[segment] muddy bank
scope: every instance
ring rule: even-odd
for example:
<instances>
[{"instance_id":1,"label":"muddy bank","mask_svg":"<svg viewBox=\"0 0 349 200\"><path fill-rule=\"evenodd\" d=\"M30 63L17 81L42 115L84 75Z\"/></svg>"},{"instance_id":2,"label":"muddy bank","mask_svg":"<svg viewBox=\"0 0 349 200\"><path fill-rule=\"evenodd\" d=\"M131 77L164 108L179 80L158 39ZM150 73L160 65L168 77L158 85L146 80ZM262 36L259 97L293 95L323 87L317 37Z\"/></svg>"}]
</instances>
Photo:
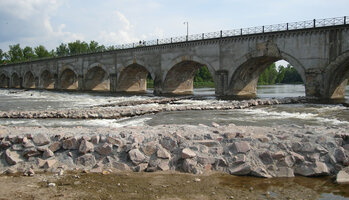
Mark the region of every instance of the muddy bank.
<instances>
[{"instance_id":1,"label":"muddy bank","mask_svg":"<svg viewBox=\"0 0 349 200\"><path fill-rule=\"evenodd\" d=\"M20 175L0 176L0 199L68 199L178 199L185 200L194 199L198 200L207 199L303 199L341 199L349 197L347 186L333 184L332 180L328 178L306 178L300 177L292 178L258 179L250 177L240 177L219 173L212 173L201 175L197 175L169 172L141 173L113 173L109 174L93 173L69 172L60 175L48 173L37 174L31 177L25 177Z\"/></svg>"},{"instance_id":2,"label":"muddy bank","mask_svg":"<svg viewBox=\"0 0 349 200\"><path fill-rule=\"evenodd\" d=\"M7 173L21 172L29 175L33 171L45 171L57 172L74 169L80 169L95 172L101 172L108 170L113 172L120 171L150 172L161 171L177 171L198 174L213 171L223 172L234 175L244 175L269 178L274 177L315 176L327 176L336 175L340 172L345 183L349 172L346 168L349 164L349 144L348 125L340 127L290 126L260 127L251 127L237 126L233 124L223 126L213 123L212 126L172 125L126 127L114 129L108 128L56 128L0 127L0 144L1 152L0 173Z\"/></svg>"},{"instance_id":3,"label":"muddy bank","mask_svg":"<svg viewBox=\"0 0 349 200\"><path fill-rule=\"evenodd\" d=\"M198 110L221 110L242 109L262 105L291 104L307 102L304 97L297 97L295 98L269 99L246 100L242 101L218 101L216 100L208 103L202 104L202 101L198 101L198 103L194 104L179 102L187 98L172 98L154 99L135 101L114 103L95 106L88 108L84 108L54 111L18 111L0 112L0 118L19 118L34 119L57 118L82 119L118 119L126 117L133 117L147 114L151 114L166 111L175 111Z\"/></svg>"}]
</instances>

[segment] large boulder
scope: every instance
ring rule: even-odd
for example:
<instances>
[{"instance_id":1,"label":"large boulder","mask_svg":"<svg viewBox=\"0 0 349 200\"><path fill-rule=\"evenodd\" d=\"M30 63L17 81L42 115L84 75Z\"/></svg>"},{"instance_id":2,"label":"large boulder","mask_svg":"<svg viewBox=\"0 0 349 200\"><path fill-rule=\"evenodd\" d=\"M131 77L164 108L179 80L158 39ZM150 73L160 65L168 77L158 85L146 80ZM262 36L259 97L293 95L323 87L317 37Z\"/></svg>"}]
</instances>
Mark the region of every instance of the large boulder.
<instances>
[{"instance_id":1,"label":"large boulder","mask_svg":"<svg viewBox=\"0 0 349 200\"><path fill-rule=\"evenodd\" d=\"M337 174L336 178L336 182L340 184L349 184L349 167L347 167L343 169Z\"/></svg>"},{"instance_id":2,"label":"large boulder","mask_svg":"<svg viewBox=\"0 0 349 200\"><path fill-rule=\"evenodd\" d=\"M42 134L38 134L34 135L32 139L35 145L39 146L43 146L48 144L50 143L50 139L46 136L48 135Z\"/></svg>"},{"instance_id":3,"label":"large boulder","mask_svg":"<svg viewBox=\"0 0 349 200\"><path fill-rule=\"evenodd\" d=\"M140 164L141 163L146 163L147 161L147 159L144 154L140 151L138 150L140 149L134 149L130 150L128 154L131 161L136 165Z\"/></svg>"},{"instance_id":4,"label":"large boulder","mask_svg":"<svg viewBox=\"0 0 349 200\"><path fill-rule=\"evenodd\" d=\"M330 173L328 168L326 164L322 162L317 162L313 163L305 162L304 164L298 165L295 169L295 174L297 174L303 176L320 176L329 175Z\"/></svg>"},{"instance_id":5,"label":"large boulder","mask_svg":"<svg viewBox=\"0 0 349 200\"><path fill-rule=\"evenodd\" d=\"M94 156L95 155L89 154L85 154L85 155L78 157L76 162L78 162L76 163L84 166L87 167L92 167L96 164L96 160Z\"/></svg>"},{"instance_id":6,"label":"large boulder","mask_svg":"<svg viewBox=\"0 0 349 200\"><path fill-rule=\"evenodd\" d=\"M86 140L82 140L80 144L79 151L80 153L85 154L89 152L93 152L94 150L94 145L90 142L89 142Z\"/></svg>"},{"instance_id":7,"label":"large boulder","mask_svg":"<svg viewBox=\"0 0 349 200\"><path fill-rule=\"evenodd\" d=\"M246 153L250 150L250 146L248 142L244 141L240 141L238 142L234 142L232 146L233 151L237 153Z\"/></svg>"},{"instance_id":8,"label":"large boulder","mask_svg":"<svg viewBox=\"0 0 349 200\"><path fill-rule=\"evenodd\" d=\"M192 158L196 156L196 153L190 149L188 148L184 148L182 151L181 156L183 159Z\"/></svg>"},{"instance_id":9,"label":"large boulder","mask_svg":"<svg viewBox=\"0 0 349 200\"><path fill-rule=\"evenodd\" d=\"M15 165L23 160L20 158L20 154L16 151L12 151L9 149L7 149L4 154L6 162L10 165Z\"/></svg>"}]
</instances>

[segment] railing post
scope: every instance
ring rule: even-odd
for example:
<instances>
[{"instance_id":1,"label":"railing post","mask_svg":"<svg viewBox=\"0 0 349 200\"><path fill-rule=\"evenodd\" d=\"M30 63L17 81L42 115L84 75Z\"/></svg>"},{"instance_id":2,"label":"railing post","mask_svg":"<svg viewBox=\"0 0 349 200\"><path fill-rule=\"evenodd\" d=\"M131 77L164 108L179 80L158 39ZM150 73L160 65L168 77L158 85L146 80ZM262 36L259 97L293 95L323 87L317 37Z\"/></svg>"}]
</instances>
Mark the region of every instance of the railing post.
<instances>
[{"instance_id":1,"label":"railing post","mask_svg":"<svg viewBox=\"0 0 349 200\"><path fill-rule=\"evenodd\" d=\"M157 39L157 44L158 46L159 39Z\"/></svg>"},{"instance_id":2,"label":"railing post","mask_svg":"<svg viewBox=\"0 0 349 200\"><path fill-rule=\"evenodd\" d=\"M222 29L220 32L220 36L222 39Z\"/></svg>"},{"instance_id":3,"label":"railing post","mask_svg":"<svg viewBox=\"0 0 349 200\"><path fill-rule=\"evenodd\" d=\"M316 25L316 20L314 18L313 22L313 26L315 29Z\"/></svg>"},{"instance_id":4,"label":"railing post","mask_svg":"<svg viewBox=\"0 0 349 200\"><path fill-rule=\"evenodd\" d=\"M204 33L202 33L202 40L204 40Z\"/></svg>"},{"instance_id":5,"label":"railing post","mask_svg":"<svg viewBox=\"0 0 349 200\"><path fill-rule=\"evenodd\" d=\"M133 47L134 49L135 45L133 42Z\"/></svg>"},{"instance_id":6,"label":"railing post","mask_svg":"<svg viewBox=\"0 0 349 200\"><path fill-rule=\"evenodd\" d=\"M240 35L242 35L242 27L240 30Z\"/></svg>"},{"instance_id":7,"label":"railing post","mask_svg":"<svg viewBox=\"0 0 349 200\"><path fill-rule=\"evenodd\" d=\"M346 25L346 16L344 16L344 25Z\"/></svg>"},{"instance_id":8,"label":"railing post","mask_svg":"<svg viewBox=\"0 0 349 200\"><path fill-rule=\"evenodd\" d=\"M186 37L186 41L188 41L188 34Z\"/></svg>"},{"instance_id":9,"label":"railing post","mask_svg":"<svg viewBox=\"0 0 349 200\"><path fill-rule=\"evenodd\" d=\"M171 38L171 44L172 42L172 36Z\"/></svg>"},{"instance_id":10,"label":"railing post","mask_svg":"<svg viewBox=\"0 0 349 200\"><path fill-rule=\"evenodd\" d=\"M264 33L264 26L262 26L262 33Z\"/></svg>"},{"instance_id":11,"label":"railing post","mask_svg":"<svg viewBox=\"0 0 349 200\"><path fill-rule=\"evenodd\" d=\"M286 29L288 32L289 28L289 23L286 23Z\"/></svg>"}]
</instances>

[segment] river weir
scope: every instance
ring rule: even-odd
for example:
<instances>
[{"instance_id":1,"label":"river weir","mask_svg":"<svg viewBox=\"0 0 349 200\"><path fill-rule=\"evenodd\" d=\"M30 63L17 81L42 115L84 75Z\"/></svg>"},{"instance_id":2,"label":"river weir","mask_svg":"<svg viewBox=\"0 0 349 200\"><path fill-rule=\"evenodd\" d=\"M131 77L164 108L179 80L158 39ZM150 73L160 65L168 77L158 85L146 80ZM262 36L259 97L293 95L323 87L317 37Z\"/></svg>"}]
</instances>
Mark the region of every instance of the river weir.
<instances>
[{"instance_id":1,"label":"river weir","mask_svg":"<svg viewBox=\"0 0 349 200\"><path fill-rule=\"evenodd\" d=\"M258 98L247 100L223 100L215 98L211 89L196 89L193 96L169 97L152 96L151 92L144 95L116 95L96 93L74 93L25 90L0 90L0 146L2 154L0 165L0 172L6 174L19 172L29 175L37 171L47 171L59 174L63 171L80 170L97 173L136 172L185 172L190 174L201 175L216 172L232 175L232 179L241 181L237 176L241 176L271 178L277 182L282 178L291 181L293 177L330 177L334 179L326 179L326 184L332 184L331 189L337 184L347 183L349 174L349 108L340 104L315 104L300 96L304 95L304 88L292 85L264 86L260 88ZM317 191L316 199L339 199L349 197L346 185L340 185L338 193ZM276 197L282 193L272 192ZM319 178L312 181L325 181Z\"/></svg>"}]
</instances>

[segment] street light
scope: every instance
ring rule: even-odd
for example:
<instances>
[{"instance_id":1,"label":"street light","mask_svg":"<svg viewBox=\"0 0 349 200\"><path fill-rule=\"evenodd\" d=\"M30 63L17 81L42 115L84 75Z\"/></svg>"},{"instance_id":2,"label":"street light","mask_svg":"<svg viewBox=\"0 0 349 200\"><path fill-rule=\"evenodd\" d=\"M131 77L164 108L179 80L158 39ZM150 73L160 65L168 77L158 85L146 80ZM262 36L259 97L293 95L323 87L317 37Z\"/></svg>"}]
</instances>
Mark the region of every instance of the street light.
<instances>
[{"instance_id":1,"label":"street light","mask_svg":"<svg viewBox=\"0 0 349 200\"><path fill-rule=\"evenodd\" d=\"M187 34L186 39L188 42L189 30L189 26L188 22L186 22L182 23L187 25Z\"/></svg>"}]
</instances>

